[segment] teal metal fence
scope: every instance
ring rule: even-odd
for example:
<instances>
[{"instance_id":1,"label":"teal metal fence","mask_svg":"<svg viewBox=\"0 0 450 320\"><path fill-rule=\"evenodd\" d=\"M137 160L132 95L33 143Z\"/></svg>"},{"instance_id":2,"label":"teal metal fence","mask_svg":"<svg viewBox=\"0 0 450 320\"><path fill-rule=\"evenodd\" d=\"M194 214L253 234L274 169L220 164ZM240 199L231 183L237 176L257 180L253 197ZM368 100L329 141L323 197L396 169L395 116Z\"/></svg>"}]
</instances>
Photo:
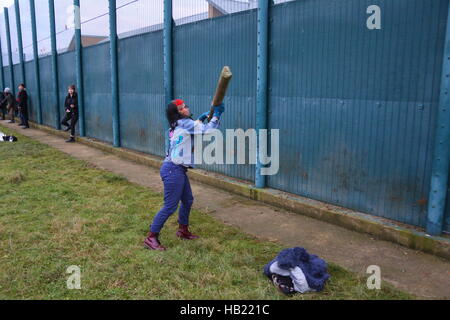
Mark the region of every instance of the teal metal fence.
<instances>
[{"instance_id":1,"label":"teal metal fence","mask_svg":"<svg viewBox=\"0 0 450 320\"><path fill-rule=\"evenodd\" d=\"M136 35L121 39L118 46L119 86L120 124L120 134L122 146L128 148L160 156L164 156L164 132L165 126L164 101L163 72L163 39L162 30ZM144 42L147 48L139 49ZM129 48L136 48L134 51Z\"/></svg>"},{"instance_id":2,"label":"teal metal fence","mask_svg":"<svg viewBox=\"0 0 450 320\"><path fill-rule=\"evenodd\" d=\"M363 1L359 0L337 1L318 0L314 1L297 1L276 5L271 11L272 22L270 54L271 84L269 127L281 129L280 152L285 158L279 174L268 178L269 186L387 218L419 226L426 224L434 135L438 107L448 1ZM380 6L382 15L382 30L368 30L365 26L368 6L375 3ZM286 35L295 33L295 38Z\"/></svg>"},{"instance_id":3,"label":"teal metal fence","mask_svg":"<svg viewBox=\"0 0 450 320\"><path fill-rule=\"evenodd\" d=\"M48 0L36 0L39 65L38 74L32 59L26 58L24 79L19 64L13 66L14 83L11 82L8 47L4 17L0 15L0 38L2 47L4 86L14 87L25 79L31 99L30 114L33 121L38 121L36 78L40 80L42 124L57 128L68 84L83 85L83 111L77 132L109 143L159 156L164 156L166 123L164 111L166 102L175 97L186 100L195 116L208 110L221 68L225 65L231 66L233 77L225 102L227 109L223 116L221 130L263 127L280 130L280 169L277 175L261 177L255 165L205 165L201 168L256 183L260 187L266 186L416 226L425 228L432 218L437 230L427 229L431 233L450 232L450 214L448 188L448 156L444 147L450 148L449 128L442 124L449 118L446 103L446 51L450 35L446 34L449 9L449 0L363 0L229 1L225 0L155 1L73 1L82 8L80 19L76 19L79 11L67 9L71 1L55 6L55 30L58 53L56 58L59 101L55 101L54 68L51 55L50 30ZM117 62L112 54L108 23L115 6L117 17ZM431 186L432 176L438 178L440 192L436 197ZM76 22L72 25L62 23L61 16ZM31 33L30 27L22 26L22 33ZM82 45L77 53L77 31ZM12 37L14 51L17 46L17 36ZM31 6L20 6L22 15ZM115 83L119 99L113 99ZM11 34L17 26L9 21ZM139 20L132 29L130 19ZM114 63L118 63L116 79L114 75ZM22 39L31 39L28 34Z\"/></svg>"}]
</instances>

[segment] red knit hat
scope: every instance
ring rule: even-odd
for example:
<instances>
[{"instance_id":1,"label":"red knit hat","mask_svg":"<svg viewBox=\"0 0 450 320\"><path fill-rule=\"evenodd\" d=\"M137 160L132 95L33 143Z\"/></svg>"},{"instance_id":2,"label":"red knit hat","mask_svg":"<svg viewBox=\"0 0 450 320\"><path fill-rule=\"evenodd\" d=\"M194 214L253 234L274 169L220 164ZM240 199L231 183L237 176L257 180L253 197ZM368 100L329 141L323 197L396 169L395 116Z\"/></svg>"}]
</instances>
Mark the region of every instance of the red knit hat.
<instances>
[{"instance_id":1,"label":"red knit hat","mask_svg":"<svg viewBox=\"0 0 450 320\"><path fill-rule=\"evenodd\" d=\"M184 104L184 101L180 99L175 99L177 100L173 100L172 103L173 103L177 106Z\"/></svg>"}]
</instances>

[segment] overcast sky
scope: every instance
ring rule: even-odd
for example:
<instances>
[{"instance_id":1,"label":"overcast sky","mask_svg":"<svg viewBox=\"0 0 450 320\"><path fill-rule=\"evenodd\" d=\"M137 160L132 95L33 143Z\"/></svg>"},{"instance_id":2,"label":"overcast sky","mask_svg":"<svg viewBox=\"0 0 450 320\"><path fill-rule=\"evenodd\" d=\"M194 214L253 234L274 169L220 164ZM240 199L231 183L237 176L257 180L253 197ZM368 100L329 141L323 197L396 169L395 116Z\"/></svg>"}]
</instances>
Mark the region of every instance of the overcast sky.
<instances>
[{"instance_id":1,"label":"overcast sky","mask_svg":"<svg viewBox=\"0 0 450 320\"><path fill-rule=\"evenodd\" d=\"M125 6L117 11L117 20L118 34L163 22L163 0L117 0L117 7ZM100 15L108 13L108 0L80 0L82 28L82 34L91 35L108 36L109 20L108 15L101 17L89 22L82 23ZM55 0L56 24L57 40L57 45L59 50L67 47L73 36L74 30L65 28L70 19L71 7L73 0ZM177 19L207 11L208 6L206 0L173 0L173 17ZM20 0L21 22L24 51L28 61L32 57L31 17L30 17L29 0ZM50 36L48 0L35 0L36 8L37 32L38 41ZM0 8L9 7L9 15L13 56L13 63L18 63L17 31L14 4L14 0L0 0ZM3 55L4 65L7 65L7 45L3 10L0 10L0 37ZM40 54L50 52L50 39L38 42L38 49Z\"/></svg>"}]
</instances>

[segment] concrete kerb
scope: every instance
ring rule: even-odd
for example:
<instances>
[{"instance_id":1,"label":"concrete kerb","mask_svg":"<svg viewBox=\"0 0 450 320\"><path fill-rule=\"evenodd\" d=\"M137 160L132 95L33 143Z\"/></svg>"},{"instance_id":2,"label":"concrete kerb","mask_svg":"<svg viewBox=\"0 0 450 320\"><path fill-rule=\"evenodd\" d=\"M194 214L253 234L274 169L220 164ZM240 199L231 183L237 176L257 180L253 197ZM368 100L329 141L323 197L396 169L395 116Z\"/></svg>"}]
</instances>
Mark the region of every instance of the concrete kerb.
<instances>
[{"instance_id":1,"label":"concrete kerb","mask_svg":"<svg viewBox=\"0 0 450 320\"><path fill-rule=\"evenodd\" d=\"M273 189L258 189L247 183L218 174L196 169L188 172L191 179L258 201L333 224L355 231L369 234L379 239L390 241L407 247L436 255L450 260L450 239L442 237L430 236L422 232L400 226L381 218L354 211L296 195ZM159 169L162 162L161 158L140 152L123 148L115 148L111 145L93 139L76 137L76 141L81 143L138 163ZM67 137L67 133L45 126L30 122L31 127L59 136Z\"/></svg>"}]
</instances>

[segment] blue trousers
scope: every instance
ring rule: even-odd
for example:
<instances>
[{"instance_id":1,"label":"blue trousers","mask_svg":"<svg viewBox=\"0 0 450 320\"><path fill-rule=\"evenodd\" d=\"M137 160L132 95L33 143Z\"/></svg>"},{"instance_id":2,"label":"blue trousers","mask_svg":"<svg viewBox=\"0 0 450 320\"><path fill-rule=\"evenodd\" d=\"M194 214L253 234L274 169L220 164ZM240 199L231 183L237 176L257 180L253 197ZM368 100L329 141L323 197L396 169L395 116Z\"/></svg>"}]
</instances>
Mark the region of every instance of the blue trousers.
<instances>
[{"instance_id":1,"label":"blue trousers","mask_svg":"<svg viewBox=\"0 0 450 320\"><path fill-rule=\"evenodd\" d=\"M150 227L150 231L158 234L169 217L177 210L179 202L181 201L181 205L179 211L178 223L185 225L189 225L189 217L192 204L194 200L188 176L186 174L187 168L183 166L174 164L173 162L164 162L160 170L160 174L164 187L164 205L154 218Z\"/></svg>"}]
</instances>

